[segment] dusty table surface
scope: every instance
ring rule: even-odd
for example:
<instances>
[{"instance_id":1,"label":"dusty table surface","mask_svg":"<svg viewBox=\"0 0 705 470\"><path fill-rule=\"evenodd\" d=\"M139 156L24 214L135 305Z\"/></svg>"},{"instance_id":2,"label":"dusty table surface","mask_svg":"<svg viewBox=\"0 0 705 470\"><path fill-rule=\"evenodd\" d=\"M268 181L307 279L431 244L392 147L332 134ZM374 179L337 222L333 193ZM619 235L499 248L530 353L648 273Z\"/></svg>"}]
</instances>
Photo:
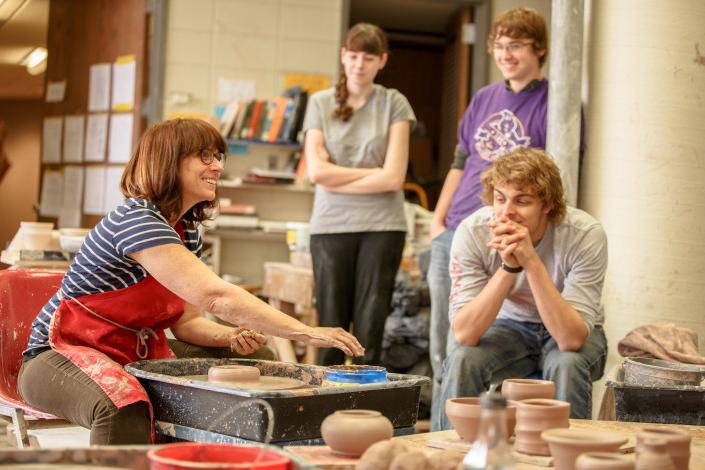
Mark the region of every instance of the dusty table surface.
<instances>
[{"instance_id":1,"label":"dusty table surface","mask_svg":"<svg viewBox=\"0 0 705 470\"><path fill-rule=\"evenodd\" d=\"M638 431L647 427L670 428L674 427L688 431L692 435L690 470L705 470L705 427L701 426L640 423L609 421L582 420L570 419L571 428L599 431L607 431L622 434L626 437L634 439ZM414 448L421 449L430 454L442 451L426 446L426 440L447 437L455 438L457 435L454 430L436 432L399 437L394 439L402 440L414 445ZM516 463L516 470L546 470L548 467L523 463Z\"/></svg>"},{"instance_id":2,"label":"dusty table surface","mask_svg":"<svg viewBox=\"0 0 705 470\"><path fill-rule=\"evenodd\" d=\"M647 427L672 428L674 427L688 431L692 435L690 470L705 470L705 426L676 425L660 424L586 420L570 420L571 428L599 431L607 431L621 434L633 441L638 431ZM356 459L350 458L343 458L332 455L326 446L316 446L316 448L301 446L292 446L286 448L293 452L303 460L316 465L318 468L340 470L353 469ZM401 440L412 445L414 449L424 450L429 456L442 451L441 449L428 446L427 441L432 440L436 441L445 439L452 440L457 440L457 433L453 430L418 434L396 437L395 440ZM515 470L546 470L552 468L547 466L518 462Z\"/></svg>"}]
</instances>

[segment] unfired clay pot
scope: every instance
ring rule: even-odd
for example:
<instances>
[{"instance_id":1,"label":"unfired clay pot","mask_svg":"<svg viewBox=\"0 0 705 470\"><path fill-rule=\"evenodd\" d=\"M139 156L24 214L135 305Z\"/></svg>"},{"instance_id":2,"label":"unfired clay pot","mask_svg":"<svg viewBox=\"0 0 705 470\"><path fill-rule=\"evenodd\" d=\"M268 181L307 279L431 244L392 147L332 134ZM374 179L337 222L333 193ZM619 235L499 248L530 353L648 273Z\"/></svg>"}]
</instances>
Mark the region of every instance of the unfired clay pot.
<instances>
[{"instance_id":1,"label":"unfired clay pot","mask_svg":"<svg viewBox=\"0 0 705 470\"><path fill-rule=\"evenodd\" d=\"M354 410L339 410L325 418L321 425L321 434L325 443L336 453L352 456L358 456L364 453L367 448L379 441L389 439L393 436L393 426L390 420L377 411L369 410Z\"/></svg>"},{"instance_id":2,"label":"unfired clay pot","mask_svg":"<svg viewBox=\"0 0 705 470\"><path fill-rule=\"evenodd\" d=\"M620 447L627 442L627 438L618 434L602 432L597 433L587 430L563 428L555 428L541 432L541 438L548 443L551 454L553 458L556 470L574 470L576 460L580 454L591 451L616 451Z\"/></svg>"},{"instance_id":3,"label":"unfired clay pot","mask_svg":"<svg viewBox=\"0 0 705 470\"><path fill-rule=\"evenodd\" d=\"M479 428L481 409L479 403L479 397L462 397L460 398L447 399L445 407L445 411L454 428L462 440L469 442L474 442ZM516 402L512 401L507 401L507 437L513 435L516 423Z\"/></svg>"},{"instance_id":4,"label":"unfired clay pot","mask_svg":"<svg viewBox=\"0 0 705 470\"><path fill-rule=\"evenodd\" d=\"M676 467L667 451L667 445L665 440L645 437L637 445L636 470L675 470Z\"/></svg>"},{"instance_id":5,"label":"unfired clay pot","mask_svg":"<svg viewBox=\"0 0 705 470\"><path fill-rule=\"evenodd\" d=\"M643 429L637 433L637 452L639 452L639 446L640 442L647 438L663 439L666 442L667 452L671 457L675 465L677 470L688 470L690 457L690 451L691 435L685 431L674 427L668 428L663 428L649 427Z\"/></svg>"},{"instance_id":6,"label":"unfired clay pot","mask_svg":"<svg viewBox=\"0 0 705 470\"><path fill-rule=\"evenodd\" d=\"M260 371L257 367L238 365L220 365L210 367L208 371L208 380L211 382L255 382L259 381L260 375Z\"/></svg>"},{"instance_id":7,"label":"unfired clay pot","mask_svg":"<svg viewBox=\"0 0 705 470\"><path fill-rule=\"evenodd\" d=\"M550 456L548 444L541 437L541 433L546 430L554 428L569 428L570 403L564 401L549 399L527 399L517 402L516 418L517 422L515 430L516 435L515 450L524 454Z\"/></svg>"},{"instance_id":8,"label":"unfired clay pot","mask_svg":"<svg viewBox=\"0 0 705 470\"><path fill-rule=\"evenodd\" d=\"M502 395L509 400L513 400L517 401L532 398L540 398L555 399L555 386L554 382L546 380L512 378L514 379L504 379L501 388Z\"/></svg>"},{"instance_id":9,"label":"unfired clay pot","mask_svg":"<svg viewBox=\"0 0 705 470\"><path fill-rule=\"evenodd\" d=\"M635 461L633 456L606 452L589 452L579 455L576 461L576 470L635 470Z\"/></svg>"}]
</instances>

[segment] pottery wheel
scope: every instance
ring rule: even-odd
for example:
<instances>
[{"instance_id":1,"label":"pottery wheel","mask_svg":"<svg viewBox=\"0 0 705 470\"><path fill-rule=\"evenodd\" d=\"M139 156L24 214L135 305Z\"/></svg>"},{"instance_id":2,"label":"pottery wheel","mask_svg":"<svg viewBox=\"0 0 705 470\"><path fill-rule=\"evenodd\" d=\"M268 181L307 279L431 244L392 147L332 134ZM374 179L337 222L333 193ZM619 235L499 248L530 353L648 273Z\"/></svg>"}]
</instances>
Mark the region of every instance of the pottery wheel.
<instances>
[{"instance_id":1,"label":"pottery wheel","mask_svg":"<svg viewBox=\"0 0 705 470\"><path fill-rule=\"evenodd\" d=\"M286 377L272 376L260 376L258 381L225 381L221 382L209 381L207 375L194 375L192 376L183 376L182 378L193 380L203 381L229 387L243 389L267 391L283 390L300 388L307 385L303 381L296 379Z\"/></svg>"}]
</instances>

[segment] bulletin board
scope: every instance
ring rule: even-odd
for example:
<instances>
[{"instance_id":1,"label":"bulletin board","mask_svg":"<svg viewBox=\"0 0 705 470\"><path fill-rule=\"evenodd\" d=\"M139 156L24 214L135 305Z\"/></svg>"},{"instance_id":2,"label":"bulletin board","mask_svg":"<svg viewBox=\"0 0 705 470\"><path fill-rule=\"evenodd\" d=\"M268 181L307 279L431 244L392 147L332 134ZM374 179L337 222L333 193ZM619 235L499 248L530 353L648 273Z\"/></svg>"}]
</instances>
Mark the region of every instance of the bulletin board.
<instances>
[{"instance_id":1,"label":"bulletin board","mask_svg":"<svg viewBox=\"0 0 705 470\"><path fill-rule=\"evenodd\" d=\"M87 2L80 0L51 0L47 38L48 59L46 77L45 109L41 140L40 192L38 196L40 220L53 221L60 227L92 227L108 212L121 202L123 197L119 191L119 183L123 170L146 123L140 112L144 93L147 88L147 27L146 0L94 0Z\"/></svg>"}]
</instances>

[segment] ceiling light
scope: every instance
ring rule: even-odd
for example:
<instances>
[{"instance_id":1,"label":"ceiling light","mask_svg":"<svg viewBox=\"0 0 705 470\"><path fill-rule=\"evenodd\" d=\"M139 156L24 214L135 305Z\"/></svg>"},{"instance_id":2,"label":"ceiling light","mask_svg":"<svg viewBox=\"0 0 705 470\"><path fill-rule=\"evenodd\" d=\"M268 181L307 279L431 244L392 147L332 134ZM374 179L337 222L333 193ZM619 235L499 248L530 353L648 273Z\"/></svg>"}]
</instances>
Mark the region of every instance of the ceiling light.
<instances>
[{"instance_id":1,"label":"ceiling light","mask_svg":"<svg viewBox=\"0 0 705 470\"><path fill-rule=\"evenodd\" d=\"M48 52L46 48L42 47L36 47L19 63L25 66L29 74L34 75L38 75L42 73L46 70L46 65Z\"/></svg>"}]
</instances>

